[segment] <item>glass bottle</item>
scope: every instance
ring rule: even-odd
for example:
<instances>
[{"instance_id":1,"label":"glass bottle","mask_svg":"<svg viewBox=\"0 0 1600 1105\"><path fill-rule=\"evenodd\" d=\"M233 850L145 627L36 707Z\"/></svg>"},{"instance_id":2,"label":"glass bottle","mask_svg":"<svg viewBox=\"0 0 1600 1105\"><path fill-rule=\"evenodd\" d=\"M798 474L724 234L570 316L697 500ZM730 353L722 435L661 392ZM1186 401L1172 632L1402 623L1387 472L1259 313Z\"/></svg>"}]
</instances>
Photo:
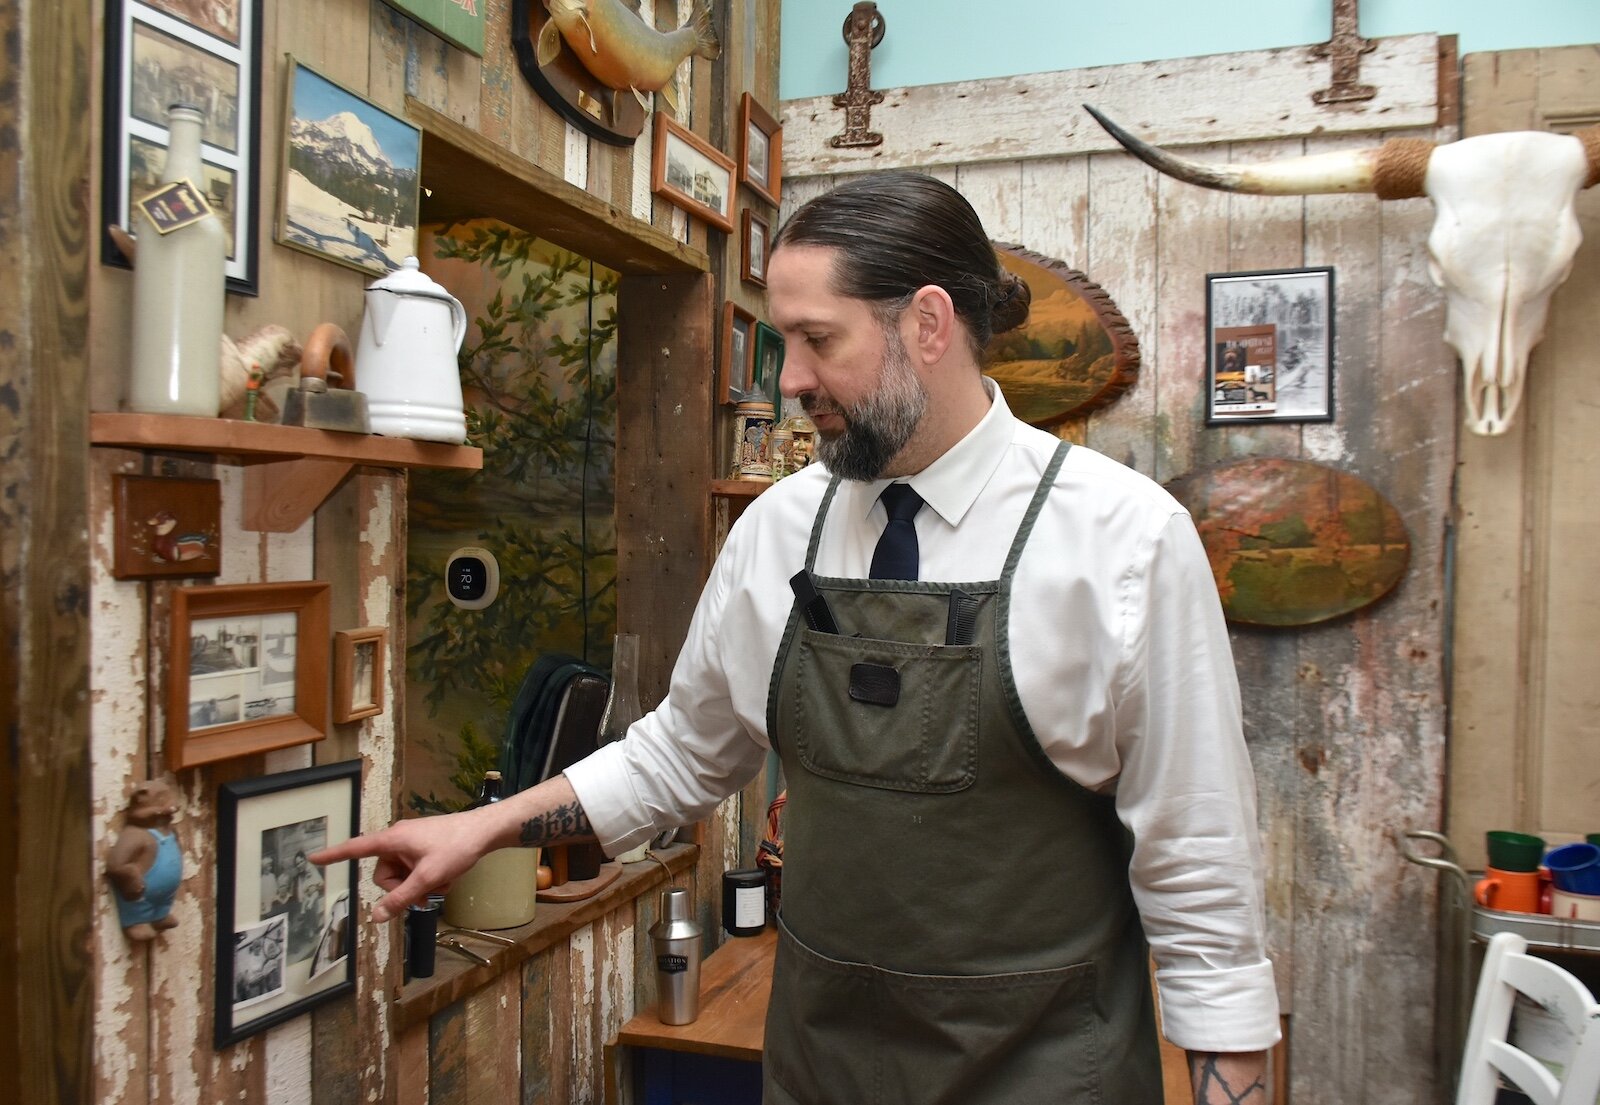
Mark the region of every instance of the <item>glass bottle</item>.
<instances>
[{"instance_id":1,"label":"glass bottle","mask_svg":"<svg viewBox=\"0 0 1600 1105\"><path fill-rule=\"evenodd\" d=\"M218 416L220 404L220 353L225 297L226 231L214 212L162 235L135 202L131 218L137 243L133 280L133 317L130 376L126 407L134 412ZM205 113L198 107L174 103L168 110L169 148L161 180L164 184L187 180L198 192L205 188L200 144Z\"/></svg>"},{"instance_id":2,"label":"glass bottle","mask_svg":"<svg viewBox=\"0 0 1600 1105\"><path fill-rule=\"evenodd\" d=\"M630 727L643 716L638 691L638 670L639 638L637 634L626 633L615 635L611 683L600 726L598 743L602 746L624 738ZM649 844L643 844L617 856L619 862L628 863L644 859Z\"/></svg>"}]
</instances>

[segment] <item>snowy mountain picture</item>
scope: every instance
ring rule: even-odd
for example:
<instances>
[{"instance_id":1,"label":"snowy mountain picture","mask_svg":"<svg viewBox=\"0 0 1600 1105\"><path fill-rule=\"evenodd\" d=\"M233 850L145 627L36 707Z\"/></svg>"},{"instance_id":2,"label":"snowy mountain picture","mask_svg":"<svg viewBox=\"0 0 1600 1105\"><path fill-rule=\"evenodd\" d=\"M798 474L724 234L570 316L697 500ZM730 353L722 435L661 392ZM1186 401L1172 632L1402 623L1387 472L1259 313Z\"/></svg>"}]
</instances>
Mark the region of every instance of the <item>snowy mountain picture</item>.
<instances>
[{"instance_id":1,"label":"snowy mountain picture","mask_svg":"<svg viewBox=\"0 0 1600 1105\"><path fill-rule=\"evenodd\" d=\"M404 258L415 252L419 197L420 131L337 85L297 62L293 71L278 241L365 271L382 274L396 269Z\"/></svg>"}]
</instances>

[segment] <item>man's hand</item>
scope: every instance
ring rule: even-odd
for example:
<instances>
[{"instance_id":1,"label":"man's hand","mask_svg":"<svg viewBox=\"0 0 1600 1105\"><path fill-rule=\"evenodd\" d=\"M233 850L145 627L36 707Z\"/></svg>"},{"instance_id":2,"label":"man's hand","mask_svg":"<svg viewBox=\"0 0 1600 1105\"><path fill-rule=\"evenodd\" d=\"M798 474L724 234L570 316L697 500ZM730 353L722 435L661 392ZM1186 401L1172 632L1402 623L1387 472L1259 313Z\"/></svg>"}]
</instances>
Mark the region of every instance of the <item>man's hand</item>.
<instances>
[{"instance_id":1,"label":"man's hand","mask_svg":"<svg viewBox=\"0 0 1600 1105\"><path fill-rule=\"evenodd\" d=\"M1211 1053L1190 1051L1188 1055L1195 1105L1266 1105L1268 1098L1266 1075L1266 1053Z\"/></svg>"},{"instance_id":2,"label":"man's hand","mask_svg":"<svg viewBox=\"0 0 1600 1105\"><path fill-rule=\"evenodd\" d=\"M373 881L388 893L373 907L372 920L386 922L431 893L445 889L486 853L499 847L558 843L593 837L588 821L566 777L559 776L498 803L455 814L404 820L376 833L359 836L306 857L319 866L356 858L377 857Z\"/></svg>"}]
</instances>

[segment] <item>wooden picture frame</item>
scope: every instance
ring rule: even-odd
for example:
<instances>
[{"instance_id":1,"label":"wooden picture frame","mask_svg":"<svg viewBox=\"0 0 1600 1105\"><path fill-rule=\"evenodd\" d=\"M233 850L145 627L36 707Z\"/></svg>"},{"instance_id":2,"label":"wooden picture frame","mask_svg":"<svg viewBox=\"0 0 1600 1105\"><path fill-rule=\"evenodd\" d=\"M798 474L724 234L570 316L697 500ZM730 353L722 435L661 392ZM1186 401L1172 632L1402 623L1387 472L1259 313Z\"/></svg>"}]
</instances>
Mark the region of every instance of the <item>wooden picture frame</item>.
<instances>
[{"instance_id":1,"label":"wooden picture frame","mask_svg":"<svg viewBox=\"0 0 1600 1105\"><path fill-rule=\"evenodd\" d=\"M766 287L766 273L771 241L770 224L746 207L742 212L741 241L741 279L760 287Z\"/></svg>"},{"instance_id":2,"label":"wooden picture frame","mask_svg":"<svg viewBox=\"0 0 1600 1105\"><path fill-rule=\"evenodd\" d=\"M726 233L733 229L734 161L665 113L656 112L652 156L652 192Z\"/></svg>"},{"instance_id":3,"label":"wooden picture frame","mask_svg":"<svg viewBox=\"0 0 1600 1105\"><path fill-rule=\"evenodd\" d=\"M1214 273L1206 275L1206 385L1208 425L1332 421L1334 417L1334 271L1331 266L1232 273Z\"/></svg>"},{"instance_id":4,"label":"wooden picture frame","mask_svg":"<svg viewBox=\"0 0 1600 1105\"><path fill-rule=\"evenodd\" d=\"M391 114L290 56L285 55L280 171L275 239L277 243L368 274L381 276L398 269L405 257L416 254L420 213L421 128ZM342 115L354 116L368 133L355 140L346 134ZM367 135L378 148L373 153ZM360 171L350 171L352 160Z\"/></svg>"},{"instance_id":5,"label":"wooden picture frame","mask_svg":"<svg viewBox=\"0 0 1600 1105\"><path fill-rule=\"evenodd\" d=\"M338 723L346 723L381 714L384 708L385 654L387 631L385 627L367 627L348 631L338 631L334 635L333 720Z\"/></svg>"},{"instance_id":6,"label":"wooden picture frame","mask_svg":"<svg viewBox=\"0 0 1600 1105\"><path fill-rule=\"evenodd\" d=\"M764 322L756 322L753 355L753 387L772 401L774 412L782 412L782 396L779 387L782 367L785 357L785 343L780 333L772 326Z\"/></svg>"},{"instance_id":7,"label":"wooden picture frame","mask_svg":"<svg viewBox=\"0 0 1600 1105\"><path fill-rule=\"evenodd\" d=\"M775 207L779 205L781 196L782 126L749 92L742 94L740 111L739 182L747 186L756 194Z\"/></svg>"},{"instance_id":8,"label":"wooden picture frame","mask_svg":"<svg viewBox=\"0 0 1600 1105\"><path fill-rule=\"evenodd\" d=\"M220 480L158 477L119 473L113 476L114 550L112 576L118 580L213 576L221 572Z\"/></svg>"},{"instance_id":9,"label":"wooden picture frame","mask_svg":"<svg viewBox=\"0 0 1600 1105\"><path fill-rule=\"evenodd\" d=\"M305 856L350 839L359 832L362 761L358 759L222 784L218 793L214 1043L219 1050L355 990L357 870L355 860L317 868Z\"/></svg>"},{"instance_id":10,"label":"wooden picture frame","mask_svg":"<svg viewBox=\"0 0 1600 1105\"><path fill-rule=\"evenodd\" d=\"M329 584L307 580L300 582L178 588L172 594L167 682L166 759L173 771L231 758L321 740L326 735L328 707Z\"/></svg>"},{"instance_id":11,"label":"wooden picture frame","mask_svg":"<svg viewBox=\"0 0 1600 1105\"><path fill-rule=\"evenodd\" d=\"M751 391L754 345L754 331L757 321L754 315L731 300L724 302L721 337L721 362L722 368L721 403L734 406L739 400L739 392Z\"/></svg>"},{"instance_id":12,"label":"wooden picture frame","mask_svg":"<svg viewBox=\"0 0 1600 1105\"><path fill-rule=\"evenodd\" d=\"M170 142L165 109L176 100L199 103L207 112L202 138L203 180L195 181L227 231L226 288L232 293L253 296L258 292L259 252L262 0L109 0L105 13L101 157L101 262L126 269L132 266L109 232L115 225L137 234L132 222L133 205L159 183Z\"/></svg>"}]
</instances>

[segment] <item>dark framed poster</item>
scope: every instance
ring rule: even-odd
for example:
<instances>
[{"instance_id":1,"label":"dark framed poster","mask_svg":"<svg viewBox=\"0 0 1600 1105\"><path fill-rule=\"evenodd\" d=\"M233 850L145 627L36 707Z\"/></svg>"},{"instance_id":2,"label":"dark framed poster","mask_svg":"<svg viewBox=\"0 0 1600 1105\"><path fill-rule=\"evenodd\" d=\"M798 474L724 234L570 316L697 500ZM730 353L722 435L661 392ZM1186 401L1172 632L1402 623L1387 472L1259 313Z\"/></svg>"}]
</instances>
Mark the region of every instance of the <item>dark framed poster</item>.
<instances>
[{"instance_id":1,"label":"dark framed poster","mask_svg":"<svg viewBox=\"0 0 1600 1105\"><path fill-rule=\"evenodd\" d=\"M169 142L165 111L174 101L197 105L205 114L202 142L203 180L195 181L228 232L227 287L233 293L253 295L257 293L260 123L261 0L107 0L102 155L102 262L128 268L129 262L109 233L113 225L132 231L131 206L156 187L164 170Z\"/></svg>"},{"instance_id":2,"label":"dark framed poster","mask_svg":"<svg viewBox=\"0 0 1600 1105\"><path fill-rule=\"evenodd\" d=\"M1207 275L1207 423L1332 421L1333 415L1334 296L1332 267Z\"/></svg>"}]
</instances>

